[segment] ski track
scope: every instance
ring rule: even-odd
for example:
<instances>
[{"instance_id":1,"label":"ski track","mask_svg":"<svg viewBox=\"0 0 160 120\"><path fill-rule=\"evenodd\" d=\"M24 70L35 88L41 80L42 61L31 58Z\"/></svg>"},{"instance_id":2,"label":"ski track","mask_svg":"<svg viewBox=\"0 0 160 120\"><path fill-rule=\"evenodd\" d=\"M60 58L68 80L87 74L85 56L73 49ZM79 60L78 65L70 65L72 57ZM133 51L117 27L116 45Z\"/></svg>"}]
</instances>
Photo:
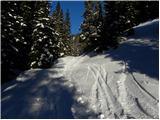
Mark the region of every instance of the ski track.
<instances>
[{"instance_id":1,"label":"ski track","mask_svg":"<svg viewBox=\"0 0 160 120\"><path fill-rule=\"evenodd\" d=\"M139 107L138 109L135 103L134 98L129 92L127 89L127 87L125 83L126 81L127 75L127 71L126 67L127 67L125 62L123 60L122 72L120 76L120 78L117 82L119 93L118 99L122 106L124 111L124 118L136 118L140 117L143 118L147 118L147 116L139 110Z\"/></svg>"},{"instance_id":2,"label":"ski track","mask_svg":"<svg viewBox=\"0 0 160 120\"><path fill-rule=\"evenodd\" d=\"M102 67L97 66L94 64L93 66L95 67L90 67L90 71L91 70L93 75L94 75L95 80L95 84L93 85L92 90L94 90L94 91L91 92L94 94L98 94L103 93L103 95L101 95L99 99L100 99L101 101L100 106L104 106L107 105L106 109L107 115L105 112L105 117L108 118L120 118L123 111L123 108L122 110L121 106L114 95L113 94L111 89L107 83L107 74L104 68ZM97 91L98 90L95 91L95 87L99 90ZM98 99L98 98L93 97L95 98L93 99ZM100 91L99 92L99 93L96 92ZM98 103L93 103L96 104Z\"/></svg>"},{"instance_id":3,"label":"ski track","mask_svg":"<svg viewBox=\"0 0 160 120\"><path fill-rule=\"evenodd\" d=\"M144 102L144 100L140 102L139 99L134 96L129 92L125 83L126 82L127 74L131 74L127 72L127 62L126 64L123 60L122 71L121 75L120 73L119 79L117 82L117 86L119 95L117 96L114 95L110 87L107 82L108 76L108 74L103 66L93 63L88 65L87 68L88 69L87 74L85 79L86 83L90 72L94 76L94 80L95 80L94 84L93 84L91 89L90 104L92 109L99 114L98 118L159 118L156 116L156 112L153 107L152 107L148 104L145 106L150 106L150 111L152 114L149 113L142 107L141 102ZM152 98L157 104L158 100L156 100L143 88L137 83L138 82L133 80L132 82L138 87L138 90L145 94ZM74 64L76 64L82 62L82 60L79 61ZM72 75L72 71L70 71L70 75ZM73 79L75 78L69 77Z\"/></svg>"},{"instance_id":4,"label":"ski track","mask_svg":"<svg viewBox=\"0 0 160 120\"><path fill-rule=\"evenodd\" d=\"M88 80L90 75L93 75L94 79L94 82L91 88L90 94L89 101L90 106L95 112L99 114L98 118L158 118L157 113L157 112L153 106L154 105L159 103L159 101L143 88L133 75L133 74L128 72L127 69L127 63L124 61L120 61L123 63L121 67L121 71L122 71L119 76L119 78L116 82L117 88L114 88L118 90L118 96L114 95L112 89L115 89L113 88L111 89L108 83L108 81L112 76L108 77L108 73L103 65L98 64L94 63L88 63L87 66L86 76L83 81L87 82ZM63 70L61 69L63 72L64 76L66 76L68 80L78 88L78 92L82 93L83 86L76 85L76 81L73 75L74 70L82 66L84 60L86 60L86 56L82 57L72 58L70 62L66 64ZM129 82L133 83L139 93L140 93L141 97L137 96L136 96L130 92L128 87L126 84L128 75L131 75L133 79ZM148 104L145 99L149 99L153 105ZM83 91L83 96L85 93L85 91Z\"/></svg>"},{"instance_id":5,"label":"ski track","mask_svg":"<svg viewBox=\"0 0 160 120\"><path fill-rule=\"evenodd\" d=\"M130 117L130 115L131 113L133 118L134 115L134 118L159 118L156 115L155 109L152 107L154 106L152 106L147 103L144 102L146 101L144 100L141 101L145 103L147 107L149 106L149 109L151 109L149 113L143 109L142 105L140 105L140 103L137 97L133 96L132 95L127 89L127 85L126 87L125 82L127 77L127 63L123 62L122 71L123 71L120 76L120 78L117 82L118 87L119 91L119 98L118 98L120 102L123 107L124 111L125 114L126 112L126 117ZM131 82L136 86L138 91L142 92L142 96L152 97L150 98L152 98L152 102L150 103L155 103L155 105L158 101L141 86L136 79L133 79ZM146 99L146 97L143 97L143 99ZM155 115L153 115L149 114L151 113ZM128 73L128 74L132 74L133 73ZM129 116L127 116L128 114Z\"/></svg>"},{"instance_id":6,"label":"ski track","mask_svg":"<svg viewBox=\"0 0 160 120\"><path fill-rule=\"evenodd\" d=\"M159 102L156 98L151 95L147 90L140 85L140 84L135 78L132 73L130 73L133 78L131 81L133 84L134 86L135 84L135 89L137 89L139 94L140 94L139 99L137 98L135 98L135 102L136 106L138 106L141 111L142 112L147 116L149 117L147 118L158 118L157 113L158 115L158 106L157 106Z\"/></svg>"},{"instance_id":7,"label":"ski track","mask_svg":"<svg viewBox=\"0 0 160 120\"><path fill-rule=\"evenodd\" d=\"M122 106L124 110L124 112L128 111L129 109L129 107L127 103L127 91L125 86L125 82L127 75L123 72L125 72L125 65L122 66L122 71L123 71L120 76L120 78L117 82L119 92L119 96L118 99Z\"/></svg>"},{"instance_id":8,"label":"ski track","mask_svg":"<svg viewBox=\"0 0 160 120\"><path fill-rule=\"evenodd\" d=\"M149 98L154 100L155 103L158 103L160 101L158 100L153 96L144 88L141 86L139 82L138 82L132 72L131 75L132 75L134 84L137 84L135 85L139 87L138 88L145 94L145 96L149 97Z\"/></svg>"},{"instance_id":9,"label":"ski track","mask_svg":"<svg viewBox=\"0 0 160 120\"><path fill-rule=\"evenodd\" d=\"M104 111L108 112L106 114L108 117L111 113L110 108L111 110L109 102L107 100L107 95L106 97L105 92L101 86L99 80L99 78L96 78L99 76L96 76L96 74L94 70L94 68L93 70L90 66L89 69L91 72L92 70L93 76L94 74L95 82L93 86L92 85L92 89L91 93L92 91L91 98L91 104L95 105L98 104L99 100L100 101L103 103L99 103L100 104L97 106L93 106L96 108L98 108L98 106L102 107L101 108L101 110L106 110L101 112L106 112ZM105 109L103 109L104 106Z\"/></svg>"},{"instance_id":10,"label":"ski track","mask_svg":"<svg viewBox=\"0 0 160 120\"><path fill-rule=\"evenodd\" d=\"M112 118L158 118L158 105L159 101L146 90L138 81L133 74L134 73L129 73L127 70L127 63L124 61L120 61L123 63L121 67L122 71L119 76L119 80L116 81L116 86L118 90L118 96L114 95L112 89L117 89L115 88L111 89L108 83L108 80L112 77L111 75L109 79L108 73L109 74L106 70L104 66L107 64L103 65L92 63L87 64L87 68L86 77L84 80L86 83L88 80L90 75L93 75L94 79L93 78L94 82L91 88L90 95L88 99L90 107L93 110L98 114L97 118L105 119ZM76 81L75 81L73 76L74 66L76 69L81 66L84 59L80 59L76 61L76 59L72 58L72 59L66 66L58 68L53 68L59 73L55 75L49 74L50 79L51 78L63 76L67 76L67 77L69 81L67 84L75 86L80 90L82 90L84 86L80 86L76 85ZM140 96L136 96L129 91L127 84L126 85L127 80L128 80L134 85L138 92ZM81 91L79 91L81 95L77 95L77 101L82 102L84 103L85 101L82 96ZM56 108L57 101L57 98L53 107L55 107L55 115L57 111ZM134 79L127 79L128 74L129 75ZM84 96L85 94L85 90L83 94ZM155 110L155 105L157 105L156 108ZM145 101L150 101L149 103ZM78 113L80 110L79 111L76 110Z\"/></svg>"}]
</instances>

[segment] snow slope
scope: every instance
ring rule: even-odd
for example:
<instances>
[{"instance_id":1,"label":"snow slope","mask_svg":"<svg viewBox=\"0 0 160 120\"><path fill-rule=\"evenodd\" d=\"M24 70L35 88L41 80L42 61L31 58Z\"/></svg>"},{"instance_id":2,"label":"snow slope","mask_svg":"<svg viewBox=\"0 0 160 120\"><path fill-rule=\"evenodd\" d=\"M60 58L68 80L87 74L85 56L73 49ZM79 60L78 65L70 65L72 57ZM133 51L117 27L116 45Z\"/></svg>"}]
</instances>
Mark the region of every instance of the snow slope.
<instances>
[{"instance_id":1,"label":"snow slope","mask_svg":"<svg viewBox=\"0 0 160 120\"><path fill-rule=\"evenodd\" d=\"M26 71L17 77L17 79L2 86L1 94L2 94L1 104L2 110L1 112L2 118L158 118L159 108L159 67L158 55L159 51L159 37L158 33L159 27L159 20L158 19L138 25L138 26L134 27L135 31L135 35L129 37L127 41L123 42L118 49L106 52L97 55L93 53L76 57L72 57L70 56L58 59L57 63L50 69L35 69Z\"/></svg>"}]
</instances>

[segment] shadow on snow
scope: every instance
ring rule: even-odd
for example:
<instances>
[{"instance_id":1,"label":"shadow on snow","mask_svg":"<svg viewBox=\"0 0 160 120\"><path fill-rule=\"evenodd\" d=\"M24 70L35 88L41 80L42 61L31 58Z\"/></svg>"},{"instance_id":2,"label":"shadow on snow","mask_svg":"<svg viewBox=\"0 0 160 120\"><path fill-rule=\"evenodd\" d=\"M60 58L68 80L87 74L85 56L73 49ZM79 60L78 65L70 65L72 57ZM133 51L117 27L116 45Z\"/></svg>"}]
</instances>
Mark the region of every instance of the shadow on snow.
<instances>
[{"instance_id":1,"label":"shadow on snow","mask_svg":"<svg viewBox=\"0 0 160 120\"><path fill-rule=\"evenodd\" d=\"M119 61L117 60L124 61L126 64L127 62L127 67L129 72L136 72L147 75L148 76L156 79L159 80L159 40L151 39L153 40L143 38L143 40L141 39L137 39L136 37L132 37L131 39L130 37L130 41L127 41L122 44L121 43L117 49L112 49L106 52L99 54L98 55L104 55L106 59L107 58L111 58L114 61ZM90 57L96 57L97 55L97 53L95 52L91 52L89 53L82 56L84 56L86 55ZM156 39L158 39L157 37Z\"/></svg>"},{"instance_id":2,"label":"shadow on snow","mask_svg":"<svg viewBox=\"0 0 160 120\"><path fill-rule=\"evenodd\" d=\"M45 118L45 119L49 118L56 119L70 119L75 117L75 114L79 118L87 118L90 116L95 116L96 118L96 114L90 110L90 112L89 113L85 112L89 109L87 103L82 104L76 101L75 96L76 98L76 88L72 87L69 87L66 83L65 85L66 81L63 77L55 77L56 71L55 71L47 69L45 70L37 70L29 72L24 72L22 76L26 77L26 81L14 81L10 83L10 87L6 87L9 85L7 85L2 88L2 92L1 109L2 118L28 118L26 119L33 118L40 119ZM75 111L72 107L73 105L77 106L80 110L76 112ZM51 76L53 75L54 77Z\"/></svg>"},{"instance_id":3,"label":"shadow on snow","mask_svg":"<svg viewBox=\"0 0 160 120\"><path fill-rule=\"evenodd\" d=\"M144 74L148 76L156 79L159 80L159 49L158 42L160 41L154 40L150 40L149 43L146 43L144 42L140 44L140 43L133 40L134 41L123 43L118 49L111 51L113 52L108 52L108 53L105 58L110 57L114 60L121 60L127 63L127 67L129 72L136 72Z\"/></svg>"}]
</instances>

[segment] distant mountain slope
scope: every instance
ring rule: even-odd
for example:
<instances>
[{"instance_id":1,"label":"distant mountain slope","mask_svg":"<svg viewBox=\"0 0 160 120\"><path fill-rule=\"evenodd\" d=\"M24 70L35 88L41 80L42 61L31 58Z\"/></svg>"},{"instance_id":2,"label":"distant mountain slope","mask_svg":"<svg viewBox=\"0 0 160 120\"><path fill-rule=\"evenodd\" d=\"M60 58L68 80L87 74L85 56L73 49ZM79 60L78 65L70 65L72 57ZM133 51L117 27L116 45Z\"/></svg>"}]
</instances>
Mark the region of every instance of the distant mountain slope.
<instances>
[{"instance_id":1,"label":"distant mountain slope","mask_svg":"<svg viewBox=\"0 0 160 120\"><path fill-rule=\"evenodd\" d=\"M17 79L2 86L2 98L1 102L2 108L2 118L138 118L158 118L159 110L158 103L159 105L159 57L158 59L159 51L159 19L154 19L156 20L146 22L135 27L135 35L128 37L126 41L121 44L118 49L108 51L103 54L94 54L93 52L89 54L77 57L72 57L70 56L58 59L57 64L50 69L35 69L26 71L17 77Z\"/></svg>"}]
</instances>

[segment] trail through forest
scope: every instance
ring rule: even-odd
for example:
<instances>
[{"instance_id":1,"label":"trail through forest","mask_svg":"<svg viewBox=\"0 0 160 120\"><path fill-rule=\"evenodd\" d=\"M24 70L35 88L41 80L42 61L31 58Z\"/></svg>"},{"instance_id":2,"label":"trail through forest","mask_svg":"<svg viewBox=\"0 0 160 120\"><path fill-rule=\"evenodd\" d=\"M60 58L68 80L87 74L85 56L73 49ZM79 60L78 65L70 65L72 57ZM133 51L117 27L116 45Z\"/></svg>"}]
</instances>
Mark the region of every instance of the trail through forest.
<instances>
[{"instance_id":1,"label":"trail through forest","mask_svg":"<svg viewBox=\"0 0 160 120\"><path fill-rule=\"evenodd\" d=\"M95 54L93 52L77 57L68 56L68 57L59 58L56 64L51 69L33 69L26 71L18 76L16 79L11 82L7 83L2 86L2 98L1 102L2 108L2 118L103 118L142 118L158 118L159 110L159 97L158 92L159 86L158 63L159 39L158 33L159 19L153 20L135 27L135 35L131 36L125 41L121 43L118 49L107 51L102 54Z\"/></svg>"}]
</instances>

